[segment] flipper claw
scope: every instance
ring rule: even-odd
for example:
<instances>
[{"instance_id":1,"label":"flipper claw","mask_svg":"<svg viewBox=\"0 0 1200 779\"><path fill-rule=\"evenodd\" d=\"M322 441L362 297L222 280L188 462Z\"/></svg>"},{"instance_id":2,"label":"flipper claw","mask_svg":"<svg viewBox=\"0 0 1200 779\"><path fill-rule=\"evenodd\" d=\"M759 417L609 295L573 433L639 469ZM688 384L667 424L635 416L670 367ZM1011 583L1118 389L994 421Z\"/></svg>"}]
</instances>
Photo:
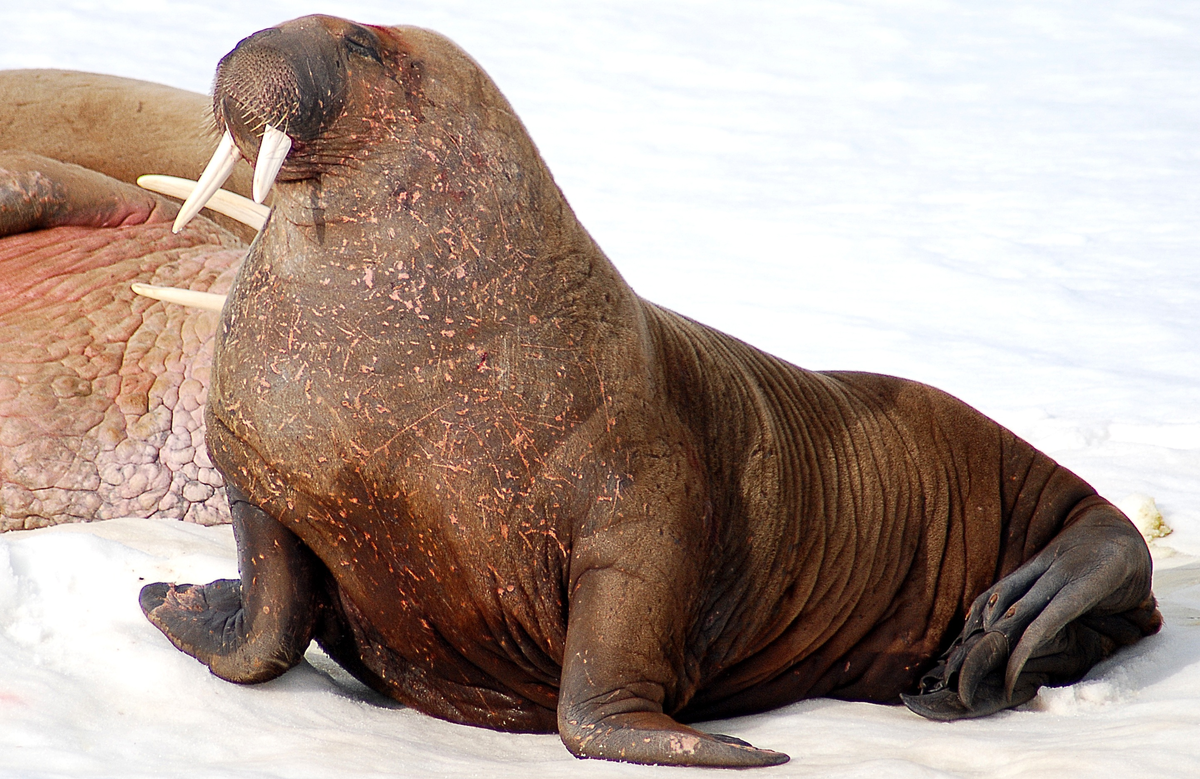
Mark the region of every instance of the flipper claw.
<instances>
[{"instance_id":1,"label":"flipper claw","mask_svg":"<svg viewBox=\"0 0 1200 779\"><path fill-rule=\"evenodd\" d=\"M922 678L918 694L902 695L903 702L913 711L935 721L979 717L1032 700L1043 684L1071 684L1118 648L1156 631L1161 623L1150 592L1150 559L1144 543L1128 520L1107 503L1097 503L1089 507L1034 558L978 596L970 608L963 629L934 669Z\"/></svg>"}]
</instances>

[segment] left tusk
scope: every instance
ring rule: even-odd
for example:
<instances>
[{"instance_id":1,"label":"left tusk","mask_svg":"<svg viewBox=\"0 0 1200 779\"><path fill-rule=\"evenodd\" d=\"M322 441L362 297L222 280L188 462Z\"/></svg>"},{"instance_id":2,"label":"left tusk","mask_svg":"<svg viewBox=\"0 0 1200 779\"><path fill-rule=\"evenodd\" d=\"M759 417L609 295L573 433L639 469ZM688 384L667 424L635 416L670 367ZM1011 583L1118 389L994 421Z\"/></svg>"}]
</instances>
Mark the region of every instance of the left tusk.
<instances>
[{"instance_id":1,"label":"left tusk","mask_svg":"<svg viewBox=\"0 0 1200 779\"><path fill-rule=\"evenodd\" d=\"M236 220L256 230L261 230L270 212L269 208L228 190L218 189L207 203L205 207ZM151 174L141 176L136 180L139 186L150 191L184 200L190 197L198 183L185 178L163 175Z\"/></svg>"},{"instance_id":2,"label":"left tusk","mask_svg":"<svg viewBox=\"0 0 1200 779\"><path fill-rule=\"evenodd\" d=\"M257 156L253 184L253 198L256 203L262 203L269 191L292 145L292 140L288 135L267 123Z\"/></svg>"},{"instance_id":3,"label":"left tusk","mask_svg":"<svg viewBox=\"0 0 1200 779\"><path fill-rule=\"evenodd\" d=\"M178 288L158 286L139 283L132 283L132 290L137 294L165 302L206 310L221 312L227 296L218 294L201 292Z\"/></svg>"},{"instance_id":4,"label":"left tusk","mask_svg":"<svg viewBox=\"0 0 1200 779\"><path fill-rule=\"evenodd\" d=\"M223 135L214 154L202 174L195 189L182 206L172 228L173 233L178 233L205 205L212 196L229 177L235 164L241 156L228 129Z\"/></svg>"}]
</instances>

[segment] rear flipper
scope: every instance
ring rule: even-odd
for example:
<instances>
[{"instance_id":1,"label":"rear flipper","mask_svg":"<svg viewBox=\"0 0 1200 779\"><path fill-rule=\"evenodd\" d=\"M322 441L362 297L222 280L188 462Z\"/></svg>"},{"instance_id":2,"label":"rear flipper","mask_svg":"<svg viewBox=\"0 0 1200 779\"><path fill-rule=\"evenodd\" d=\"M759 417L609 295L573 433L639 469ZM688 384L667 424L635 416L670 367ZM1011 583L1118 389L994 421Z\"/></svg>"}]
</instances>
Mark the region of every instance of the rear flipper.
<instances>
[{"instance_id":1,"label":"rear flipper","mask_svg":"<svg viewBox=\"0 0 1200 779\"><path fill-rule=\"evenodd\" d=\"M935 668L921 679L919 694L901 696L908 708L927 718L944 721L984 716L1032 700L1041 686L1070 684L1080 679L1091 667L1120 648L1158 631L1162 621L1151 591L1151 560L1145 543L1130 522L1108 503L1093 504L1033 559L980 595L969 610L963 630Z\"/></svg>"},{"instance_id":2,"label":"rear flipper","mask_svg":"<svg viewBox=\"0 0 1200 779\"><path fill-rule=\"evenodd\" d=\"M241 580L219 580L203 586L154 583L141 589L140 604L149 621L159 628L176 647L208 666L215 675L233 682L254 683L273 679L299 662L312 638L318 613L317 578L319 562L301 540L259 508L250 504L236 488L226 485L238 545Z\"/></svg>"}]
</instances>

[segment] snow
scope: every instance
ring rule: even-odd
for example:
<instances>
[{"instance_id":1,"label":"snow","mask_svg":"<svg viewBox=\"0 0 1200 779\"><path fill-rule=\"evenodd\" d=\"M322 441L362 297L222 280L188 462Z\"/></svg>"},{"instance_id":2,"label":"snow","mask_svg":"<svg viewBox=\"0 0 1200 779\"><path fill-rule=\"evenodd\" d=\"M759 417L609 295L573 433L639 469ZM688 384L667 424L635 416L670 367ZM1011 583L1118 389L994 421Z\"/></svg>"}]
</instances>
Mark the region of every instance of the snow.
<instances>
[{"instance_id":1,"label":"snow","mask_svg":"<svg viewBox=\"0 0 1200 779\"><path fill-rule=\"evenodd\" d=\"M0 67L59 67L117 73L205 91L218 58L245 34L317 10L367 22L418 24L449 34L485 66L514 104L585 224L639 293L808 367L868 369L922 380L962 397L1084 476L1109 498L1158 511L1173 533L1152 542L1166 628L1067 689L1045 690L1028 706L980 721L934 725L900 708L817 700L711 727L793 755L770 775L839 777L1196 776L1200 771L1200 147L1200 6L1183 0L1044 0L987 4L961 0L758 1L668 0L364 2L78 2L4 3ZM141 616L135 597L144 581L207 581L237 573L230 531L141 519L0 535L0 776L679 776L688 771L574 761L552 736L517 736L452 725L388 704L352 682L319 654L274 682L247 688L222 682L170 646Z\"/></svg>"}]
</instances>

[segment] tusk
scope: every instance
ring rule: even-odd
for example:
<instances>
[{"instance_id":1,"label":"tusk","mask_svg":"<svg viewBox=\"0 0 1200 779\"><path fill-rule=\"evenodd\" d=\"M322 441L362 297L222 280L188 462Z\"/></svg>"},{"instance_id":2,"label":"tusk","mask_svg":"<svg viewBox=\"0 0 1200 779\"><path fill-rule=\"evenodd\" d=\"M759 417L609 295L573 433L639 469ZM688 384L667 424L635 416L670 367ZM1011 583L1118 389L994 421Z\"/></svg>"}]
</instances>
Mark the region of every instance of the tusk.
<instances>
[{"instance_id":1,"label":"tusk","mask_svg":"<svg viewBox=\"0 0 1200 779\"><path fill-rule=\"evenodd\" d=\"M253 182L253 198L256 203L262 203L269 191L292 145L292 140L288 135L267 123L258 153Z\"/></svg>"},{"instance_id":2,"label":"tusk","mask_svg":"<svg viewBox=\"0 0 1200 779\"><path fill-rule=\"evenodd\" d=\"M256 230L261 230L270 212L269 208L228 190L218 189L207 203L205 207L236 220ZM137 184L141 187L150 191L184 200L190 197L198 183L185 178L163 175L151 174L138 177Z\"/></svg>"},{"instance_id":3,"label":"tusk","mask_svg":"<svg viewBox=\"0 0 1200 779\"><path fill-rule=\"evenodd\" d=\"M184 203L172 227L173 233L178 233L205 205L212 196L228 178L234 166L241 156L228 129L222 137L214 154L200 178L195 189Z\"/></svg>"},{"instance_id":4,"label":"tusk","mask_svg":"<svg viewBox=\"0 0 1200 779\"><path fill-rule=\"evenodd\" d=\"M132 289L136 294L141 295L165 302L212 311L221 311L226 299L225 295L201 292L178 288L158 286L139 283L132 283Z\"/></svg>"}]
</instances>

